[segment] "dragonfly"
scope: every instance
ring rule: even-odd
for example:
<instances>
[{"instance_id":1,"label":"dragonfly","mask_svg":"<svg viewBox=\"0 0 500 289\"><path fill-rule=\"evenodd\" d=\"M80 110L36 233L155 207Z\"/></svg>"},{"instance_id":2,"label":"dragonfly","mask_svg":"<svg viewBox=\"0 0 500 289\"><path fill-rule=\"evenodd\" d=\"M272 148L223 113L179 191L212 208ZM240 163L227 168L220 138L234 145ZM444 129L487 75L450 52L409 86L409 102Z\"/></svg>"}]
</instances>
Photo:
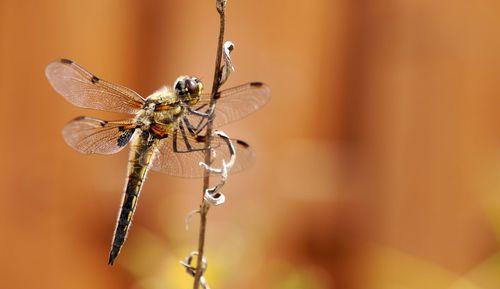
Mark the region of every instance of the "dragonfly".
<instances>
[{"instance_id":1,"label":"dragonfly","mask_svg":"<svg viewBox=\"0 0 500 289\"><path fill-rule=\"evenodd\" d=\"M69 102L77 107L126 114L130 116L121 120L109 121L81 115L67 123L63 129L64 140L71 147L82 154L101 154L105 155L117 153L130 143L130 147L126 183L110 250L108 264L113 265L126 239L146 175L149 170L157 171L180 177L202 177L205 172L198 164L205 161L205 151L210 148L218 158L227 159L229 151L223 143L214 137L209 148L205 147L206 127L210 117L215 128L244 117L260 108L270 100L270 87L260 82L252 82L218 92L215 96L218 102L213 111L210 107L210 93L203 93L203 84L197 77L179 76L172 87L164 86L145 98L129 88L106 81L94 75L73 61L66 59L59 59L49 64L46 68L45 73L51 86ZM231 140L236 150L237 160L230 172L238 172L252 165L255 159L255 155L248 144L241 140Z\"/></svg>"}]
</instances>

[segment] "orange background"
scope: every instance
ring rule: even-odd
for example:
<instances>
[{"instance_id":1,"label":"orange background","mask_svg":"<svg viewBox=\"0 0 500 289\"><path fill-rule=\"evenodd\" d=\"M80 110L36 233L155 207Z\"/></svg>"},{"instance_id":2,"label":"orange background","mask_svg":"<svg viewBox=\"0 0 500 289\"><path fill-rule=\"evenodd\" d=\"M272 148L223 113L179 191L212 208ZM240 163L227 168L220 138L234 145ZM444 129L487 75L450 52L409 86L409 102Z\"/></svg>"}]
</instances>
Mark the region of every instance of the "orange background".
<instances>
[{"instance_id":1,"label":"orange background","mask_svg":"<svg viewBox=\"0 0 500 289\"><path fill-rule=\"evenodd\" d=\"M224 129L229 135L249 141L257 153L257 164L246 172L232 176L224 189L227 203L210 211L206 251L209 263L206 275L212 288L334 288L487 289L500 287L500 41L500 1L468 1L388 0L244 1L228 0L226 39L236 43L233 59L236 69L226 86L260 80L272 86L273 100L259 112ZM75 108L52 90L43 73L48 62L61 57L71 58L101 78L130 87L145 96L182 74L197 75L210 87L219 24L212 0L156 1L16 1L0 0L0 229L0 288L95 288L190 288L192 280L177 262L197 247L198 219L194 218L188 231L184 227L184 216L199 205L202 180L179 179L151 172L144 187L129 237L115 267L105 264L126 174L127 151L113 156L80 156L62 141L61 128L73 117L83 114L112 119L120 116Z\"/></svg>"}]
</instances>

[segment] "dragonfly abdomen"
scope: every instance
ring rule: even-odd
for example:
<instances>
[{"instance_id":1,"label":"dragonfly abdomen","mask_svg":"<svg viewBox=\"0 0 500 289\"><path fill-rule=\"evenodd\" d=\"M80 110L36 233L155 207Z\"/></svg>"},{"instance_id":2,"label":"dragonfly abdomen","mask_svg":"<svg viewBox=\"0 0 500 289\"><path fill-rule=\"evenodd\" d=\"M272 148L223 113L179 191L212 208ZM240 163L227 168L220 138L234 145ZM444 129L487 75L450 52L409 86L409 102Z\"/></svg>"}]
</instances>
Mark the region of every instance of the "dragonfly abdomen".
<instances>
[{"instance_id":1,"label":"dragonfly abdomen","mask_svg":"<svg viewBox=\"0 0 500 289\"><path fill-rule=\"evenodd\" d=\"M119 214L113 239L112 247L110 252L108 264L112 265L119 253L125 241L136 208L137 202L148 168L153 156L153 150L151 149L151 140L152 136L147 132L144 132L133 140L129 157L128 174L125 190Z\"/></svg>"}]
</instances>

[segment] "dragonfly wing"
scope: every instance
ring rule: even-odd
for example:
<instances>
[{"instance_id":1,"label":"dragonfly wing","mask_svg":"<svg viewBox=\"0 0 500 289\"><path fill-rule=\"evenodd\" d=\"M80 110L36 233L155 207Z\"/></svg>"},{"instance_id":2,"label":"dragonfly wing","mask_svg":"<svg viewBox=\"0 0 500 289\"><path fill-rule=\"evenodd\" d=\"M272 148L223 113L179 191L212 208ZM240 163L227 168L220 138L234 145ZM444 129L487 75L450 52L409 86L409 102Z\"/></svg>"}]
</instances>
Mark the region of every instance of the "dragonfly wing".
<instances>
[{"instance_id":1,"label":"dragonfly wing","mask_svg":"<svg viewBox=\"0 0 500 289\"><path fill-rule=\"evenodd\" d=\"M173 143L172 138L168 137L159 141L156 150L155 156L152 162L150 169L168 174L169 175L183 177L199 177L203 176L203 169L198 165L200 161L204 161L204 151L202 150L197 151L193 150L186 152L175 152L173 148Z\"/></svg>"},{"instance_id":2,"label":"dragonfly wing","mask_svg":"<svg viewBox=\"0 0 500 289\"><path fill-rule=\"evenodd\" d=\"M256 157L254 152L249 144L242 140L236 139L231 139L231 141L236 150L236 161L231 169L230 173L237 173L242 171L250 167L255 163ZM225 143L221 142L221 144L216 151L216 160L218 159L222 160L223 159L227 161L230 157L229 151Z\"/></svg>"},{"instance_id":3,"label":"dragonfly wing","mask_svg":"<svg viewBox=\"0 0 500 289\"><path fill-rule=\"evenodd\" d=\"M181 133L175 133L161 140L157 143L155 157L150 168L153 170L175 176L196 178L197 177L202 177L204 173L204 169L199 166L199 163L205 161L205 143L203 139L184 135ZM230 173L242 171L250 166L255 162L255 155L248 144L239 140L231 140L236 150L236 162ZM211 146L216 155L213 164L216 167L221 167L223 160L229 161L230 153L228 146L218 137L212 138Z\"/></svg>"},{"instance_id":4,"label":"dragonfly wing","mask_svg":"<svg viewBox=\"0 0 500 289\"><path fill-rule=\"evenodd\" d=\"M48 79L54 89L71 103L79 107L130 114L134 114L142 108L145 100L138 94L132 90L122 86L110 83L99 78L89 72L71 60L62 59L50 63L46 68L45 72Z\"/></svg>"},{"instance_id":5,"label":"dragonfly wing","mask_svg":"<svg viewBox=\"0 0 500 289\"><path fill-rule=\"evenodd\" d=\"M78 117L68 123L63 130L63 137L67 144L80 153L89 154L95 153L98 154L112 154L118 152L126 146L132 137L136 128L132 121L132 120L108 122L106 121L82 116L84 117Z\"/></svg>"},{"instance_id":6,"label":"dragonfly wing","mask_svg":"<svg viewBox=\"0 0 500 289\"><path fill-rule=\"evenodd\" d=\"M219 127L226 124L243 118L259 109L269 101L270 97L270 87L264 83L258 82L252 82L224 90L219 93L216 98L217 99L214 122L214 127ZM210 98L210 94L203 94L195 109L202 111L206 111L209 107ZM205 119L193 114L189 114L188 119L194 126Z\"/></svg>"}]
</instances>

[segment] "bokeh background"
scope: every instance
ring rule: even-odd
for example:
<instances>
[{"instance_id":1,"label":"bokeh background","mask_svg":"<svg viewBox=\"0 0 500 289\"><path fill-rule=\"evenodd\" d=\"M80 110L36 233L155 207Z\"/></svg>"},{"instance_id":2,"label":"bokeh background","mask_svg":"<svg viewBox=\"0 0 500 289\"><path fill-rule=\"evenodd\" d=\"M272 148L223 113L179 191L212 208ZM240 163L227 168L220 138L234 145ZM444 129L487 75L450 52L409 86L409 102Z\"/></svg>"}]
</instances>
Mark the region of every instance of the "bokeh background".
<instances>
[{"instance_id":1,"label":"bokeh background","mask_svg":"<svg viewBox=\"0 0 500 289\"><path fill-rule=\"evenodd\" d=\"M206 250L209 264L206 275L212 288L339 289L487 289L500 288L500 2L491 0L471 1L390 0L228 1L226 38L236 44L233 58L236 69L227 86L260 79L273 88L273 100L258 113L225 128L227 134L250 141L258 155L256 166L243 173L232 176L225 188L227 203L210 211ZM211 85L219 21L212 0L148 1L91 0L87 1L0 1L0 288L29 288L131 288L136 289L191 288L192 280L177 262L197 247L198 219L194 218L187 232L184 225L185 215L199 205L202 181L176 178L151 172L144 187L129 238L115 266L107 266L107 257L126 174L127 151L111 156L83 156L73 151L62 141L61 128L71 118L82 114L111 119L121 116L75 108L52 90L44 76L44 66L60 56L73 59L100 77L132 88L145 96L182 74L197 75Z\"/></svg>"}]
</instances>

